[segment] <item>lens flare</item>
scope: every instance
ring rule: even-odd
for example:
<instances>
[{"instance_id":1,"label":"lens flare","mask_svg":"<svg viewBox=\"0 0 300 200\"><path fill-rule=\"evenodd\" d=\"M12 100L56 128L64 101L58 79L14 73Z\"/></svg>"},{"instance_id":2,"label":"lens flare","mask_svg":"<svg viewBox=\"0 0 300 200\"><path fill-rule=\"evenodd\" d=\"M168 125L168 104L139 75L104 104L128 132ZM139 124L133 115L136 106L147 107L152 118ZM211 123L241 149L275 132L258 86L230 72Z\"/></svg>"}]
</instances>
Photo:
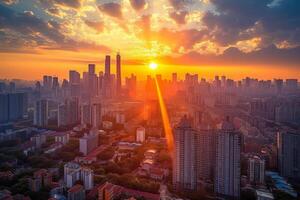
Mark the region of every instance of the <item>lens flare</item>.
<instances>
[{"instance_id":1,"label":"lens flare","mask_svg":"<svg viewBox=\"0 0 300 200\"><path fill-rule=\"evenodd\" d=\"M158 98L161 112L162 118L165 134L167 140L168 150L171 152L173 152L173 137L172 130L169 119L165 103L161 93L160 87L158 82L156 78L155 79L156 86Z\"/></svg>"}]
</instances>

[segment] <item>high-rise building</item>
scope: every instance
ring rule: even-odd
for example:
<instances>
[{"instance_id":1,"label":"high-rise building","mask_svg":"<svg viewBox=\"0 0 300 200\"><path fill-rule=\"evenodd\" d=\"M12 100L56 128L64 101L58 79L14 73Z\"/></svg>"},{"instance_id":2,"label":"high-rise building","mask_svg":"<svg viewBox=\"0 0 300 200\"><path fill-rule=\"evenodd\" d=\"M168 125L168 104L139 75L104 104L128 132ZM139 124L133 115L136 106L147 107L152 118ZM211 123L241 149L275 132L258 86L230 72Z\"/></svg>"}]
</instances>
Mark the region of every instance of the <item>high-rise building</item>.
<instances>
[{"instance_id":1,"label":"high-rise building","mask_svg":"<svg viewBox=\"0 0 300 200\"><path fill-rule=\"evenodd\" d=\"M88 73L91 74L95 74L95 64L89 64L88 67Z\"/></svg>"},{"instance_id":2,"label":"high-rise building","mask_svg":"<svg viewBox=\"0 0 300 200\"><path fill-rule=\"evenodd\" d=\"M278 132L277 137L278 159L278 165L279 171L281 176L288 178L300 179L300 135L299 131L293 130L282 130Z\"/></svg>"},{"instance_id":3,"label":"high-rise building","mask_svg":"<svg viewBox=\"0 0 300 200\"><path fill-rule=\"evenodd\" d=\"M248 174L249 180L251 183L258 184L264 184L265 170L265 160L264 160L257 156L253 156L248 159Z\"/></svg>"},{"instance_id":4,"label":"high-rise building","mask_svg":"<svg viewBox=\"0 0 300 200\"><path fill-rule=\"evenodd\" d=\"M99 128L102 122L101 106L101 104L100 103L96 103L92 105L92 127L97 128Z\"/></svg>"},{"instance_id":5,"label":"high-rise building","mask_svg":"<svg viewBox=\"0 0 300 200\"><path fill-rule=\"evenodd\" d=\"M45 99L40 100L36 101L35 105L34 116L34 124L38 126L44 127L48 125L48 101Z\"/></svg>"},{"instance_id":6,"label":"high-rise building","mask_svg":"<svg viewBox=\"0 0 300 200\"><path fill-rule=\"evenodd\" d=\"M76 181L80 180L81 176L80 177L80 172L81 168L79 164L77 163L71 162L64 164L64 181L66 185L68 188L72 187L75 183Z\"/></svg>"},{"instance_id":7,"label":"high-rise building","mask_svg":"<svg viewBox=\"0 0 300 200\"><path fill-rule=\"evenodd\" d=\"M0 122L5 122L9 121L9 99L7 94L0 94Z\"/></svg>"},{"instance_id":8,"label":"high-rise building","mask_svg":"<svg viewBox=\"0 0 300 200\"><path fill-rule=\"evenodd\" d=\"M89 169L91 168L82 167L81 170L81 179L83 183L86 190L91 190L94 186L94 181L93 179L94 175L93 170Z\"/></svg>"},{"instance_id":9,"label":"high-rise building","mask_svg":"<svg viewBox=\"0 0 300 200\"><path fill-rule=\"evenodd\" d=\"M72 70L70 70L69 73L69 82L71 85L74 84L80 84L80 73L76 71Z\"/></svg>"},{"instance_id":10,"label":"high-rise building","mask_svg":"<svg viewBox=\"0 0 300 200\"><path fill-rule=\"evenodd\" d=\"M216 131L214 125L211 120L210 122L208 114L200 111L196 111L194 117L194 126L197 131L197 134L195 139L196 141L196 148L195 146L196 154L196 158L197 162L196 166L197 170L197 180L205 181L209 181L209 182L214 180L215 165L216 153Z\"/></svg>"},{"instance_id":11,"label":"high-rise building","mask_svg":"<svg viewBox=\"0 0 300 200\"><path fill-rule=\"evenodd\" d=\"M83 104L81 107L81 124L87 124L91 125L92 123L92 112L91 105L89 104Z\"/></svg>"},{"instance_id":12,"label":"high-rise building","mask_svg":"<svg viewBox=\"0 0 300 200\"><path fill-rule=\"evenodd\" d=\"M94 185L94 180L93 178L94 174L92 169L86 167L82 167L77 163L73 162L69 162L64 165L64 181L67 187L69 188L73 187L76 182L77 181L81 180L83 182L84 188L84 189L89 190L91 190L92 189Z\"/></svg>"},{"instance_id":13,"label":"high-rise building","mask_svg":"<svg viewBox=\"0 0 300 200\"><path fill-rule=\"evenodd\" d=\"M217 134L216 145L216 159L215 182L215 192L219 195L231 197L236 198L240 198L240 157L241 139L241 135L235 128L233 124L228 117L222 124L221 128Z\"/></svg>"},{"instance_id":14,"label":"high-rise building","mask_svg":"<svg viewBox=\"0 0 300 200\"><path fill-rule=\"evenodd\" d=\"M120 95L121 91L122 84L121 75L121 57L119 53L118 53L116 57L116 77L117 75L116 82L116 90L118 95Z\"/></svg>"},{"instance_id":15,"label":"high-rise building","mask_svg":"<svg viewBox=\"0 0 300 200\"><path fill-rule=\"evenodd\" d=\"M2 93L4 94L0 94L0 122L14 121L16 120L23 119L24 115L27 113L28 101L28 97L26 93Z\"/></svg>"},{"instance_id":16,"label":"high-rise building","mask_svg":"<svg viewBox=\"0 0 300 200\"><path fill-rule=\"evenodd\" d=\"M138 127L136 131L136 141L142 143L145 141L145 128L143 127Z\"/></svg>"},{"instance_id":17,"label":"high-rise building","mask_svg":"<svg viewBox=\"0 0 300 200\"><path fill-rule=\"evenodd\" d=\"M105 60L105 74L106 76L110 76L111 72L110 74L110 55L106 55Z\"/></svg>"},{"instance_id":18,"label":"high-rise building","mask_svg":"<svg viewBox=\"0 0 300 200\"><path fill-rule=\"evenodd\" d=\"M79 150L79 151L86 155L96 148L98 145L98 132L95 130L91 130L89 134L85 133L85 135L81 138L79 140L79 145L80 143Z\"/></svg>"},{"instance_id":19,"label":"high-rise building","mask_svg":"<svg viewBox=\"0 0 300 200\"><path fill-rule=\"evenodd\" d=\"M184 116L178 125L174 130L174 148L173 171L173 185L176 189L183 190L196 190L197 186L196 162L196 153L195 149L196 143L196 131L192 128L191 124L191 120Z\"/></svg>"}]
</instances>

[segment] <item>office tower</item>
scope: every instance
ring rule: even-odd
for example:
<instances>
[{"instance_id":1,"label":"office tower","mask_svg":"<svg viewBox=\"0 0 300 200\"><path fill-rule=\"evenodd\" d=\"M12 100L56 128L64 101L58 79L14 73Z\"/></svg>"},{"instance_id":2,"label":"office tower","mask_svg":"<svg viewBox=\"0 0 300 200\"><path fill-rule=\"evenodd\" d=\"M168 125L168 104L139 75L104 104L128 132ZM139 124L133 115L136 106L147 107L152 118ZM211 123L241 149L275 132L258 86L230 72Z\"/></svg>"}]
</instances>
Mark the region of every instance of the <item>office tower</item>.
<instances>
[{"instance_id":1,"label":"office tower","mask_svg":"<svg viewBox=\"0 0 300 200\"><path fill-rule=\"evenodd\" d=\"M297 91L298 87L298 80L296 79L286 79L286 88L287 92L293 92Z\"/></svg>"},{"instance_id":2,"label":"office tower","mask_svg":"<svg viewBox=\"0 0 300 200\"><path fill-rule=\"evenodd\" d=\"M133 74L131 74L131 77L126 77L125 82L126 88L128 92L128 96L133 98L136 97L136 91L137 83L137 79L135 75Z\"/></svg>"},{"instance_id":3,"label":"office tower","mask_svg":"<svg viewBox=\"0 0 300 200\"><path fill-rule=\"evenodd\" d=\"M60 104L58 107L58 112L57 125L58 127L67 126L68 124L68 120L67 105L63 104Z\"/></svg>"},{"instance_id":4,"label":"office tower","mask_svg":"<svg viewBox=\"0 0 300 200\"><path fill-rule=\"evenodd\" d=\"M28 102L28 97L27 93L5 93L1 94L0 95L0 122L4 122L13 121L21 119L23 119L25 114L27 114Z\"/></svg>"},{"instance_id":5,"label":"office tower","mask_svg":"<svg viewBox=\"0 0 300 200\"><path fill-rule=\"evenodd\" d=\"M300 135L299 131L295 130L282 130L278 132L277 137L278 160L278 166L280 174L284 177L293 179L299 179L300 177Z\"/></svg>"},{"instance_id":6,"label":"office tower","mask_svg":"<svg viewBox=\"0 0 300 200\"><path fill-rule=\"evenodd\" d=\"M101 104L99 103L96 104L96 103L92 105L92 127L95 128L99 128L102 122L101 106Z\"/></svg>"},{"instance_id":7,"label":"office tower","mask_svg":"<svg viewBox=\"0 0 300 200\"><path fill-rule=\"evenodd\" d=\"M53 77L53 80L52 89L58 89L59 88L59 84L58 77Z\"/></svg>"},{"instance_id":8,"label":"office tower","mask_svg":"<svg viewBox=\"0 0 300 200\"><path fill-rule=\"evenodd\" d=\"M248 174L249 180L251 183L258 184L264 184L265 170L265 160L257 156L253 156L248 159Z\"/></svg>"},{"instance_id":9,"label":"office tower","mask_svg":"<svg viewBox=\"0 0 300 200\"><path fill-rule=\"evenodd\" d=\"M216 151L216 132L215 127L210 117L207 113L200 111L196 111L195 110L193 120L194 118L194 126L197 131L197 134L195 139L196 141L196 148L195 146L197 163L196 165L197 173L197 180L208 181L212 181L214 178L215 167Z\"/></svg>"},{"instance_id":10,"label":"office tower","mask_svg":"<svg viewBox=\"0 0 300 200\"><path fill-rule=\"evenodd\" d=\"M93 170L89 169L91 168L82 167L81 170L81 179L83 183L85 189L87 190L91 190L94 186L94 181L93 179L94 175Z\"/></svg>"},{"instance_id":11,"label":"office tower","mask_svg":"<svg viewBox=\"0 0 300 200\"><path fill-rule=\"evenodd\" d=\"M235 130L235 128L228 116L227 118L222 124L221 128L217 134L216 145L216 160L215 183L215 192L220 195L227 196L235 198L240 198L240 156L241 136L239 132Z\"/></svg>"},{"instance_id":12,"label":"office tower","mask_svg":"<svg viewBox=\"0 0 300 200\"><path fill-rule=\"evenodd\" d=\"M142 143L145 141L145 128L143 127L138 127L136 131L136 141Z\"/></svg>"},{"instance_id":13,"label":"office tower","mask_svg":"<svg viewBox=\"0 0 300 200\"><path fill-rule=\"evenodd\" d=\"M281 93L283 86L283 80L281 79L274 79L274 84L277 92L280 93Z\"/></svg>"},{"instance_id":14,"label":"office tower","mask_svg":"<svg viewBox=\"0 0 300 200\"><path fill-rule=\"evenodd\" d=\"M196 157L196 153L195 149L196 143L195 137L197 133L191 126L191 120L184 116L178 125L174 130L174 148L173 171L173 186L178 190L196 190L197 185L196 162L197 164Z\"/></svg>"},{"instance_id":15,"label":"office tower","mask_svg":"<svg viewBox=\"0 0 300 200\"><path fill-rule=\"evenodd\" d=\"M70 134L67 132L59 132L55 134L55 142L59 142L65 145L66 144L69 142Z\"/></svg>"},{"instance_id":16,"label":"office tower","mask_svg":"<svg viewBox=\"0 0 300 200\"><path fill-rule=\"evenodd\" d=\"M177 73L172 73L172 83L176 83L177 81Z\"/></svg>"},{"instance_id":17,"label":"office tower","mask_svg":"<svg viewBox=\"0 0 300 200\"><path fill-rule=\"evenodd\" d=\"M9 101L8 94L0 94L0 123L9 121Z\"/></svg>"},{"instance_id":18,"label":"office tower","mask_svg":"<svg viewBox=\"0 0 300 200\"><path fill-rule=\"evenodd\" d=\"M92 125L92 114L91 105L89 104L82 104L81 109L81 123L82 125L87 124Z\"/></svg>"},{"instance_id":19,"label":"office tower","mask_svg":"<svg viewBox=\"0 0 300 200\"><path fill-rule=\"evenodd\" d=\"M48 125L48 101L45 99L41 100L36 101L35 105L34 116L34 125L35 125L39 126L44 127Z\"/></svg>"},{"instance_id":20,"label":"office tower","mask_svg":"<svg viewBox=\"0 0 300 200\"><path fill-rule=\"evenodd\" d=\"M79 102L78 98L73 98L71 99L66 99L64 103L60 104L58 107L58 127L64 126L73 125L79 122L80 121L79 116L80 118L79 107Z\"/></svg>"},{"instance_id":21,"label":"office tower","mask_svg":"<svg viewBox=\"0 0 300 200\"><path fill-rule=\"evenodd\" d=\"M110 72L110 56L108 55L106 55L105 60L105 75L109 77L111 73Z\"/></svg>"},{"instance_id":22,"label":"office tower","mask_svg":"<svg viewBox=\"0 0 300 200\"><path fill-rule=\"evenodd\" d=\"M73 162L69 162L64 165L64 181L67 187L69 188L73 186L76 181L80 180L81 176L80 177L80 172L81 168L79 164Z\"/></svg>"},{"instance_id":23,"label":"office tower","mask_svg":"<svg viewBox=\"0 0 300 200\"><path fill-rule=\"evenodd\" d=\"M91 74L95 74L95 64L89 64L88 67L88 73Z\"/></svg>"},{"instance_id":24,"label":"office tower","mask_svg":"<svg viewBox=\"0 0 300 200\"><path fill-rule=\"evenodd\" d=\"M4 82L0 82L0 93L2 93L6 91L6 83Z\"/></svg>"},{"instance_id":25,"label":"office tower","mask_svg":"<svg viewBox=\"0 0 300 200\"><path fill-rule=\"evenodd\" d=\"M116 82L116 90L118 95L120 95L121 91L122 84L121 75L121 57L119 53L118 53L116 57L116 77L117 75Z\"/></svg>"},{"instance_id":26,"label":"office tower","mask_svg":"<svg viewBox=\"0 0 300 200\"><path fill-rule=\"evenodd\" d=\"M9 85L9 92L12 93L16 91L16 84L14 82L10 82Z\"/></svg>"},{"instance_id":27,"label":"office tower","mask_svg":"<svg viewBox=\"0 0 300 200\"><path fill-rule=\"evenodd\" d=\"M72 70L70 70L69 73L69 82L71 85L74 84L80 84L80 73L76 71Z\"/></svg>"},{"instance_id":28,"label":"office tower","mask_svg":"<svg viewBox=\"0 0 300 200\"><path fill-rule=\"evenodd\" d=\"M79 150L79 151L86 155L88 154L98 146L98 132L94 130L91 130L89 134L85 133L85 135L81 138L79 140L79 145L80 143Z\"/></svg>"}]
</instances>

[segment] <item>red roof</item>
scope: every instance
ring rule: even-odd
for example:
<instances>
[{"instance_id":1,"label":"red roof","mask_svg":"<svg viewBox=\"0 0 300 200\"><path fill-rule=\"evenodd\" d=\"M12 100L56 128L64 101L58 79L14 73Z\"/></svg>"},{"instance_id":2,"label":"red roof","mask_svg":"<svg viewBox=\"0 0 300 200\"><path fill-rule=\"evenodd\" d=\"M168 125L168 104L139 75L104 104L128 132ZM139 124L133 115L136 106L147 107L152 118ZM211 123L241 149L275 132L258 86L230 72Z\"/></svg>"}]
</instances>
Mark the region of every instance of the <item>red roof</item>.
<instances>
[{"instance_id":1,"label":"red roof","mask_svg":"<svg viewBox=\"0 0 300 200\"><path fill-rule=\"evenodd\" d=\"M83 190L83 186L79 184L77 184L75 185L68 190L69 193L76 193L82 190Z\"/></svg>"},{"instance_id":2,"label":"red roof","mask_svg":"<svg viewBox=\"0 0 300 200\"><path fill-rule=\"evenodd\" d=\"M132 189L126 188L122 186L111 184L113 183L106 182L98 188L98 192L99 191L103 189L109 190L116 194L124 193L131 196L136 197L143 197L148 200L160 200L160 195L136 190Z\"/></svg>"}]
</instances>

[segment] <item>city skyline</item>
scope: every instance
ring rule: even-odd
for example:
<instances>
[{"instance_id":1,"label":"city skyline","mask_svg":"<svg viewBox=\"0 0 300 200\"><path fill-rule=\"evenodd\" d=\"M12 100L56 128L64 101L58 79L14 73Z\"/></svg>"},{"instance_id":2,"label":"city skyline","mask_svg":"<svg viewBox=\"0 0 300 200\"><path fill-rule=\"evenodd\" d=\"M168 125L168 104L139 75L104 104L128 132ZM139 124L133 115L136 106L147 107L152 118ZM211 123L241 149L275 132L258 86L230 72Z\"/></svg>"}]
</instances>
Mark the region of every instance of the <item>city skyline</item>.
<instances>
[{"instance_id":1,"label":"city skyline","mask_svg":"<svg viewBox=\"0 0 300 200\"><path fill-rule=\"evenodd\" d=\"M214 200L298 200L300 196L300 0L0 0L0 200Z\"/></svg>"},{"instance_id":2,"label":"city skyline","mask_svg":"<svg viewBox=\"0 0 300 200\"><path fill-rule=\"evenodd\" d=\"M237 79L246 75L251 76L255 75L253 71L257 71L257 78L299 78L299 37L299 2L295 0L284 1L276 0L253 1L253 3L236 1L204 0L170 0L148 1L144 0L104 1L77 0L71 1L34 1L0 0L1 31L0 38L1 43L0 56L0 75L5 78L36 79L42 75L41 71L57 76L64 77L69 68L75 68L79 71L83 71L85 64L92 63L102 66L104 55L120 52L124 56L123 69L126 76L133 72L140 76L148 70L147 65L151 62L157 62L160 66L159 70L164 76L176 71L182 75L185 71L202 72L205 76L212 77L222 71L224 75ZM24 69L31 73L22 73Z\"/></svg>"}]
</instances>

